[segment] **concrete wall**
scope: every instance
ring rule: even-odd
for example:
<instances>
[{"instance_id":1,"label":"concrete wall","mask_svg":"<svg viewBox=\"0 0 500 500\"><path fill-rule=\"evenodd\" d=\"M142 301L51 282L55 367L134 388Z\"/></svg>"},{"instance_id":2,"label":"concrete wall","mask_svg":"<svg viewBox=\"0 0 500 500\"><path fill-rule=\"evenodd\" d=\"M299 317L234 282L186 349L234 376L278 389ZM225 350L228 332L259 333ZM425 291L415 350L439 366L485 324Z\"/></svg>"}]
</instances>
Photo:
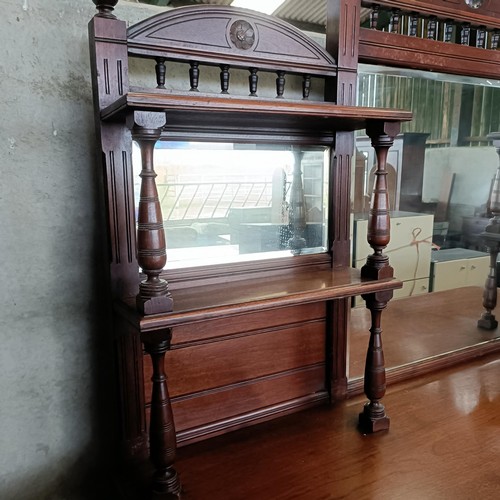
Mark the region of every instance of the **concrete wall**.
<instances>
[{"instance_id":1,"label":"concrete wall","mask_svg":"<svg viewBox=\"0 0 500 500\"><path fill-rule=\"evenodd\" d=\"M461 203L478 207L485 204L489 195L490 185L498 165L498 157L493 146L487 147L455 147L431 149L426 149L424 177L423 196L425 201L438 199L441 187L441 182L445 174L456 174L451 200L453 204Z\"/></svg>"},{"instance_id":2,"label":"concrete wall","mask_svg":"<svg viewBox=\"0 0 500 500\"><path fill-rule=\"evenodd\" d=\"M106 460L112 447L110 436L116 423L112 416L112 405L102 397L105 389L112 388L113 374L109 364L109 344L105 329L98 324L107 320L101 292L103 280L102 251L103 226L98 209L97 177L94 161L94 137L87 32L87 23L96 11L91 0L2 0L0 26L0 173L0 254L3 266L0 295L0 498L4 500L100 498L93 490L108 472ZM135 22L158 9L121 1L117 8L118 17Z\"/></svg>"},{"instance_id":3,"label":"concrete wall","mask_svg":"<svg viewBox=\"0 0 500 500\"><path fill-rule=\"evenodd\" d=\"M424 201L436 201L439 196L444 175L455 174L455 178L451 195L448 221L450 231L462 232L464 217L470 217L485 214L491 183L495 175L498 164L498 157L494 146L486 147L456 147L427 149L425 157L423 196Z\"/></svg>"}]
</instances>

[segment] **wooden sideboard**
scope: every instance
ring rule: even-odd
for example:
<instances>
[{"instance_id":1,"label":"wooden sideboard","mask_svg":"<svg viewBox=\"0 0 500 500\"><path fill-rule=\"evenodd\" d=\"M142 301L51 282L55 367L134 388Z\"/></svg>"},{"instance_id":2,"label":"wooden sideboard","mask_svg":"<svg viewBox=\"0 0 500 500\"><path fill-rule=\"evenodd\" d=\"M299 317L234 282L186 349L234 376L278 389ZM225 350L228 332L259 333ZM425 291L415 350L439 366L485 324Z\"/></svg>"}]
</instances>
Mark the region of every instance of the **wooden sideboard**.
<instances>
[{"instance_id":1,"label":"wooden sideboard","mask_svg":"<svg viewBox=\"0 0 500 500\"><path fill-rule=\"evenodd\" d=\"M168 10L130 27L115 17L113 10L118 1L94 0L98 11L89 24L96 127L109 234L109 270L123 450L132 462L148 454L155 471L149 484L155 498L170 498L180 495L180 481L174 468L176 443L188 443L326 401L347 397L347 325L351 297L362 295L372 316L365 374L365 390L368 400L359 417L363 433L388 429L389 420L381 400L386 390L381 334L381 315L396 288L401 287L383 250L390 241L389 207L385 168L387 153L400 129L400 122L412 119L407 111L355 107L357 51L358 1L328 2L327 52L295 28L275 18L247 10L209 5ZM329 168L327 250L318 254L304 255L291 242L289 258L169 270L162 213L155 180L154 149L156 142L185 139L291 144L322 144L335 151ZM353 130L366 129L378 160L367 231L370 253L360 271L349 267L349 179L354 143ZM149 61L156 78L156 88L132 88L129 84L129 61L133 56ZM305 225L301 187L292 188L291 203L295 203L291 227L294 244L300 244ZM131 157L132 139L139 145L142 162L140 200L135 210ZM205 93L198 89L204 66L220 69L220 93ZM171 62L185 64L185 88L174 91L165 88ZM233 95L230 80L231 71L248 72L248 95ZM276 79L276 98L259 98L259 75L269 73ZM301 98L287 98L286 75L301 78ZM324 86L325 100L309 100L311 85Z\"/></svg>"}]
</instances>

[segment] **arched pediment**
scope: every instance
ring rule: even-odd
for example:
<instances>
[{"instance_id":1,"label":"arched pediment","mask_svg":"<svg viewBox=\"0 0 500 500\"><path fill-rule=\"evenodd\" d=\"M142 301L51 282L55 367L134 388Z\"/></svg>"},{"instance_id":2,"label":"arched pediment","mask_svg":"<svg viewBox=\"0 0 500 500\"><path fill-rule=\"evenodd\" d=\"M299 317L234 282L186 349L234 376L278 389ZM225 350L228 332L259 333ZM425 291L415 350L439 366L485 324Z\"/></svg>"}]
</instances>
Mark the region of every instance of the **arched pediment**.
<instances>
[{"instance_id":1,"label":"arched pediment","mask_svg":"<svg viewBox=\"0 0 500 500\"><path fill-rule=\"evenodd\" d=\"M221 6L210 6L204 5L177 8L156 15L129 28L128 33L129 50L132 54L162 56L171 59L198 60L202 62L220 64L222 61L239 66L252 66L270 69L280 69L322 75L334 75L336 71L336 62L320 45L293 26L274 17L258 13L251 10Z\"/></svg>"}]
</instances>

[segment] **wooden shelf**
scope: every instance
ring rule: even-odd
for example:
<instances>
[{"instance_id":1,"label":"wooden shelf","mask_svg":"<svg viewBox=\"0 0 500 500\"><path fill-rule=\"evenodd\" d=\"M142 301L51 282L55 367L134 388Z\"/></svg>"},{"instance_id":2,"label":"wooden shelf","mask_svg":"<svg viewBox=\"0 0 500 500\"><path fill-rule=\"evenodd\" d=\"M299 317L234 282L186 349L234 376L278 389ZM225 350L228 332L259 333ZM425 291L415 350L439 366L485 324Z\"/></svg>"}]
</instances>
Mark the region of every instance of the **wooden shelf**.
<instances>
[{"instance_id":1,"label":"wooden shelf","mask_svg":"<svg viewBox=\"0 0 500 500\"><path fill-rule=\"evenodd\" d=\"M204 321L213 318L229 317L255 311L349 297L401 288L402 282L393 278L374 280L361 279L359 270L347 268L336 270L298 271L294 273L278 274L273 277L253 279L244 279L227 283L198 286L176 290L174 300L174 310L170 313L142 316L135 311L135 301L117 303L117 309L144 334L155 330Z\"/></svg>"},{"instance_id":2,"label":"wooden shelf","mask_svg":"<svg viewBox=\"0 0 500 500\"><path fill-rule=\"evenodd\" d=\"M351 106L340 106L333 103L316 101L252 98L245 98L196 93L176 94L163 90L134 90L121 97L101 112L102 120L111 120L122 119L124 114L131 111L168 111L167 127L176 126L190 126L195 129L207 122L213 127L215 122L222 123L227 127L236 122L239 127L259 126L262 130L262 122L265 117L266 127L283 128L295 130L308 128L315 132L323 130L333 130L352 131L365 128L370 121L393 122L410 121L412 116L410 111Z\"/></svg>"}]
</instances>

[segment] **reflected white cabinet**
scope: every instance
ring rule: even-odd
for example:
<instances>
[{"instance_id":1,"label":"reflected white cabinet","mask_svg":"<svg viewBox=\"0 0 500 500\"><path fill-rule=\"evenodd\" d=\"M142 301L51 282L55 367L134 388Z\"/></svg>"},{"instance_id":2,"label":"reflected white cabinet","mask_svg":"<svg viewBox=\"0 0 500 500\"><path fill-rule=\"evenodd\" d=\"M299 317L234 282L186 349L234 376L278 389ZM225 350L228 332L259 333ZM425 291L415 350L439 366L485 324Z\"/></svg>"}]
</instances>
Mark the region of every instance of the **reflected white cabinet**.
<instances>
[{"instance_id":1,"label":"reflected white cabinet","mask_svg":"<svg viewBox=\"0 0 500 500\"><path fill-rule=\"evenodd\" d=\"M395 291L394 298L399 298L427 293L429 289L430 266L432 249L433 215L408 212L395 211L391 213L391 240L385 251L388 256L396 278L403 281L403 288ZM366 215L359 216L355 215L353 225L353 267L360 268L365 264L367 255L373 252L367 242L367 231L368 223Z\"/></svg>"},{"instance_id":2,"label":"reflected white cabinet","mask_svg":"<svg viewBox=\"0 0 500 500\"><path fill-rule=\"evenodd\" d=\"M483 287L489 272L489 254L473 250L460 248L453 248L433 252L431 262L431 291L438 291L445 290L467 286L478 286Z\"/></svg>"}]
</instances>

